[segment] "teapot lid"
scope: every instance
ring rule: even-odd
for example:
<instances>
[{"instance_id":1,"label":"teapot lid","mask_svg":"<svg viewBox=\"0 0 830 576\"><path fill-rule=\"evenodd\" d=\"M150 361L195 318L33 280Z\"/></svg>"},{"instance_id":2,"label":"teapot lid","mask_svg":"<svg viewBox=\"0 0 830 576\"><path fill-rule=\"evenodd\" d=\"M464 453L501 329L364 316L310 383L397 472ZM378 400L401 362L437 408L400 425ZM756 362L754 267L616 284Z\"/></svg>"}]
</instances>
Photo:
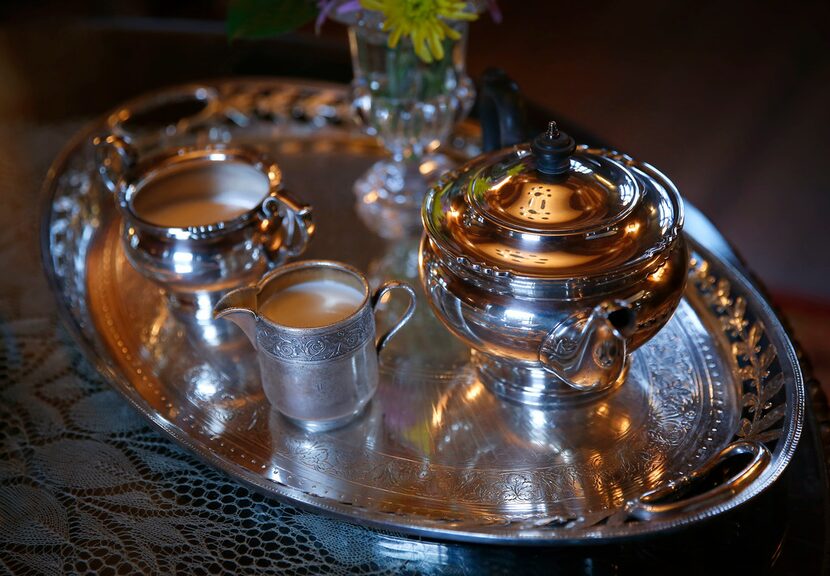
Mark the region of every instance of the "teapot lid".
<instances>
[{"instance_id":1,"label":"teapot lid","mask_svg":"<svg viewBox=\"0 0 830 576\"><path fill-rule=\"evenodd\" d=\"M557 280L621 274L647 266L656 259L662 261L667 248L680 233L683 218L681 198L671 181L652 167L612 151L578 146L551 121L547 130L532 142L481 156L447 175L427 194L422 215L427 233L437 247L474 271L497 275Z\"/></svg>"}]
</instances>

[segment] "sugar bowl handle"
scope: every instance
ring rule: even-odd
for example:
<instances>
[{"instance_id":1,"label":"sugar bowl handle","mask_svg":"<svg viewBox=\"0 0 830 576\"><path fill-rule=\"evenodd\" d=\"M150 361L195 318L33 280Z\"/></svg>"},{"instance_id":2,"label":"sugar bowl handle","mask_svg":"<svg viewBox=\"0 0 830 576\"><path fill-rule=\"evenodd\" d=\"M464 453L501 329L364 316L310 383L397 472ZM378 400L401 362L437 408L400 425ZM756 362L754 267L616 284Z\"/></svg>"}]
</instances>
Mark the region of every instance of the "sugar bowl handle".
<instances>
[{"instance_id":1,"label":"sugar bowl handle","mask_svg":"<svg viewBox=\"0 0 830 576\"><path fill-rule=\"evenodd\" d=\"M298 201L284 190L280 189L274 191L263 203L262 210L265 217L262 222L263 240L270 259L274 265L283 263L288 259L298 256L304 252L315 230L311 206Z\"/></svg>"},{"instance_id":2,"label":"sugar bowl handle","mask_svg":"<svg viewBox=\"0 0 830 576\"><path fill-rule=\"evenodd\" d=\"M118 183L129 169L135 164L137 157L136 151L126 138L112 134L102 136L95 136L92 141L95 151L96 162L101 180L106 188L111 192L116 192Z\"/></svg>"},{"instance_id":3,"label":"sugar bowl handle","mask_svg":"<svg viewBox=\"0 0 830 576\"><path fill-rule=\"evenodd\" d=\"M376 312L383 296L392 290L397 289L405 290L409 297L409 303L405 311L394 325L384 334L377 339L376 343L376 347L378 354L382 351L392 336L394 336L412 316L415 310L416 302L416 296L414 291L408 284L397 281L389 281L380 286L373 294L371 300L371 308Z\"/></svg>"}]
</instances>

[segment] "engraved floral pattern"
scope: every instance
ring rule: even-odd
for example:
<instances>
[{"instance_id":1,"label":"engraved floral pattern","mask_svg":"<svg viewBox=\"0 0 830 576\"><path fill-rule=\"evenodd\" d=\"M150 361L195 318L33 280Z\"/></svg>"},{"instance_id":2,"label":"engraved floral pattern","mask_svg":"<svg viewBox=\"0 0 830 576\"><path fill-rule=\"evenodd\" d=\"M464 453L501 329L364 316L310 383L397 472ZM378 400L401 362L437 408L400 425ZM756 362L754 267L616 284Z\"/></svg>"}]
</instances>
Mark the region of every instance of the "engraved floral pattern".
<instances>
[{"instance_id":1,"label":"engraved floral pattern","mask_svg":"<svg viewBox=\"0 0 830 576\"><path fill-rule=\"evenodd\" d=\"M346 326L336 328L322 333L315 330L313 335L303 336L290 336L288 332L260 322L257 326L257 340L260 349L280 359L298 362L315 362L332 360L348 354L365 344L368 339L374 338L374 321L371 310L367 307L360 316Z\"/></svg>"}]
</instances>

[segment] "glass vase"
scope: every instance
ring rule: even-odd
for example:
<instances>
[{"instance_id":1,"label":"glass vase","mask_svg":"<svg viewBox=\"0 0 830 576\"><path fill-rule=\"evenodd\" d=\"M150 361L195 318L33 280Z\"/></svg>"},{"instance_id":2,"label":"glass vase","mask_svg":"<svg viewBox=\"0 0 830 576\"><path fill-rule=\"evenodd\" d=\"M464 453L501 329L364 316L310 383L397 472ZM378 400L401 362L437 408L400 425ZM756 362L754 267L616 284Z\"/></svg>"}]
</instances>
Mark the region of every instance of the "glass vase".
<instances>
[{"instance_id":1,"label":"glass vase","mask_svg":"<svg viewBox=\"0 0 830 576\"><path fill-rule=\"evenodd\" d=\"M455 165L448 157L440 152L440 145L447 140L455 124L469 112L475 97L474 85L465 72L466 43L468 26L466 22L451 22L452 27L461 35L457 41L446 37L443 43L444 57L426 63L418 57L410 40L403 37L395 48L388 46L388 33L383 31L380 16L371 12L360 12L347 21L354 74L352 85L352 100L354 108L366 132L378 137L388 152L388 157L376 163L354 183L358 212L368 227L383 237L392 238L421 232L420 209L426 191L440 176Z\"/></svg>"}]
</instances>

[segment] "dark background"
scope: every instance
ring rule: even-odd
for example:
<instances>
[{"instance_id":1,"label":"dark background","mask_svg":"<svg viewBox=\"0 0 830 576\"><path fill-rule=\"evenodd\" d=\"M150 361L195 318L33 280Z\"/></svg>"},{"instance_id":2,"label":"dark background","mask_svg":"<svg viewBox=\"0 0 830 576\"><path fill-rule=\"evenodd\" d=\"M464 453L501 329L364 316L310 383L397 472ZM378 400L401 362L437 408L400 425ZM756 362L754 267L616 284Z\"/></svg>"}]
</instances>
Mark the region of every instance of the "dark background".
<instances>
[{"instance_id":1,"label":"dark background","mask_svg":"<svg viewBox=\"0 0 830 576\"><path fill-rule=\"evenodd\" d=\"M471 76L478 77L488 65L507 69L531 100L554 111L563 126L576 126L668 173L688 199L704 211L738 248L796 326L796 335L810 352L819 378L830 390L830 179L830 2L783 2L652 0L572 2L500 0L505 21L494 25L486 15L471 27L468 64ZM21 164L45 178L45 158L53 155L80 123L141 92L166 85L213 77L254 74L327 78L347 83L351 76L344 29L329 22L319 38L308 29L275 40L229 44L224 34L224 3L207 0L133 0L126 2L45 0L0 2L0 175L6 163ZM815 495L807 494L787 512L773 502L761 500L757 515L741 521L765 534L763 519L779 525L788 512L793 519L817 512ZM786 526L791 546L783 556L815 548L815 525L796 522ZM770 542L742 542L734 551L750 568ZM709 551L690 543L685 552L705 556ZM641 555L648 559L653 550L643 546ZM721 559L711 556L714 575ZM31 138L15 139L21 132L34 134ZM0 242L17 241L0 233ZM817 557L803 556L809 566Z\"/></svg>"},{"instance_id":2,"label":"dark background","mask_svg":"<svg viewBox=\"0 0 830 576\"><path fill-rule=\"evenodd\" d=\"M513 76L530 99L555 111L562 121L586 129L616 147L653 164L673 178L684 195L704 211L736 246L778 298L830 314L830 185L827 174L830 155L830 2L783 2L656 0L570 2L501 0L504 22L495 25L486 14L471 27L468 64L474 78L490 65L500 66ZM154 87L195 79L240 74L268 74L333 78L344 82L350 79L345 33L341 25L330 21L319 38L309 28L276 40L228 43L224 35L224 2L132 0L126 2L41 0L0 3L0 122L53 123L100 113L123 99ZM324 56L313 61L303 57L313 45Z\"/></svg>"}]
</instances>

